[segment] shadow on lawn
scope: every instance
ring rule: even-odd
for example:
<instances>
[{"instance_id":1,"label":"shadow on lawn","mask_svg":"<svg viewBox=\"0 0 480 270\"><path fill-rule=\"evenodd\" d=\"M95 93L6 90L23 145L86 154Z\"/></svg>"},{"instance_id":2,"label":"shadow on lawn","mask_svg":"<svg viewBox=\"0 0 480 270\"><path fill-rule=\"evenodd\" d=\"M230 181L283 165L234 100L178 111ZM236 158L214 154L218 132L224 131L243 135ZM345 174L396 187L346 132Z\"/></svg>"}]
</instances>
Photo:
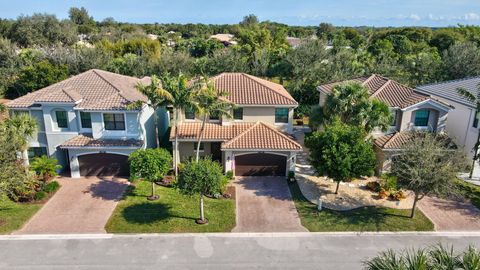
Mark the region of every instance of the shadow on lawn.
<instances>
[{"instance_id":1,"label":"shadow on lawn","mask_svg":"<svg viewBox=\"0 0 480 270\"><path fill-rule=\"evenodd\" d=\"M191 220L197 219L193 217L181 216L172 214L170 210L171 206L158 202L159 203L150 203L146 202L129 206L122 210L122 214L126 221L130 223L143 224L147 224L174 218L186 219Z\"/></svg>"}]
</instances>

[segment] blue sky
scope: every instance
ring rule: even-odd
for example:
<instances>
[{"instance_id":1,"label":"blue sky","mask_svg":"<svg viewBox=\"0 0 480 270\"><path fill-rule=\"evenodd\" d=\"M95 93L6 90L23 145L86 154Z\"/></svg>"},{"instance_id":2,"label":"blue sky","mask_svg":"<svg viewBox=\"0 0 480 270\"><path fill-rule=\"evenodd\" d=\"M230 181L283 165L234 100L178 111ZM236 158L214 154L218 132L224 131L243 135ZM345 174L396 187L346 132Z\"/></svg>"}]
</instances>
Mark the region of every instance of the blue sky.
<instances>
[{"instance_id":1,"label":"blue sky","mask_svg":"<svg viewBox=\"0 0 480 270\"><path fill-rule=\"evenodd\" d=\"M69 6L84 6L97 21L107 17L113 17L118 21L124 21L142 23L151 23L155 22L164 23L172 22L181 23L215 23L219 24L239 22L243 16L251 13L255 14L262 20L270 20L295 25L317 25L321 22L329 22L336 25L355 26L363 25L372 26L445 26L461 24L480 25L480 0L331 0L184 0L149 0L4 0L0 0L0 18L15 18L22 14L31 14L35 12L43 12L55 14L60 18L66 18Z\"/></svg>"}]
</instances>

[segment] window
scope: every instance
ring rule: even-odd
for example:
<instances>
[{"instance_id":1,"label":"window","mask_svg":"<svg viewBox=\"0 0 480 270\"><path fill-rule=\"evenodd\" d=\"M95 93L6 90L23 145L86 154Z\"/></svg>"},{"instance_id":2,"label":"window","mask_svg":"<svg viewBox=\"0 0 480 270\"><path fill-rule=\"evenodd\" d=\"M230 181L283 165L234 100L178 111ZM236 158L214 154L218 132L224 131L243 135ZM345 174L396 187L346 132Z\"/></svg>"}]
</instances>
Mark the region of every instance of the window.
<instances>
[{"instance_id":1,"label":"window","mask_svg":"<svg viewBox=\"0 0 480 270\"><path fill-rule=\"evenodd\" d=\"M47 155L47 151L46 147L32 147L28 149L28 157L29 161L31 161L36 157L45 156Z\"/></svg>"},{"instance_id":2,"label":"window","mask_svg":"<svg viewBox=\"0 0 480 270\"><path fill-rule=\"evenodd\" d=\"M68 123L67 112L63 110L56 110L55 113L57 125L58 128L68 128Z\"/></svg>"},{"instance_id":3,"label":"window","mask_svg":"<svg viewBox=\"0 0 480 270\"><path fill-rule=\"evenodd\" d=\"M107 114L103 114L105 129L108 130L125 130L125 122L124 115L122 114L105 113Z\"/></svg>"},{"instance_id":4,"label":"window","mask_svg":"<svg viewBox=\"0 0 480 270\"><path fill-rule=\"evenodd\" d=\"M243 120L243 108L235 108L233 112L234 120Z\"/></svg>"},{"instance_id":5,"label":"window","mask_svg":"<svg viewBox=\"0 0 480 270\"><path fill-rule=\"evenodd\" d=\"M193 120L195 119L195 115L194 110L190 108L191 109L185 109L185 119Z\"/></svg>"},{"instance_id":6,"label":"window","mask_svg":"<svg viewBox=\"0 0 480 270\"><path fill-rule=\"evenodd\" d=\"M81 123L81 127L84 128L92 128L91 118L91 114L88 112L80 112Z\"/></svg>"},{"instance_id":7,"label":"window","mask_svg":"<svg viewBox=\"0 0 480 270\"><path fill-rule=\"evenodd\" d=\"M199 147L200 152L204 152L204 143L200 143L200 149ZM197 149L198 143L194 143L194 151L198 150Z\"/></svg>"},{"instance_id":8,"label":"window","mask_svg":"<svg viewBox=\"0 0 480 270\"><path fill-rule=\"evenodd\" d=\"M219 116L218 113L212 113L209 117L210 120L219 120Z\"/></svg>"},{"instance_id":9,"label":"window","mask_svg":"<svg viewBox=\"0 0 480 270\"><path fill-rule=\"evenodd\" d=\"M392 123L391 121L390 126L396 126L398 115L399 111L398 110L394 110L392 113Z\"/></svg>"},{"instance_id":10,"label":"window","mask_svg":"<svg viewBox=\"0 0 480 270\"><path fill-rule=\"evenodd\" d=\"M473 123L473 127L476 128L478 127L478 124L480 116L480 112L476 112L475 117Z\"/></svg>"},{"instance_id":11,"label":"window","mask_svg":"<svg viewBox=\"0 0 480 270\"><path fill-rule=\"evenodd\" d=\"M17 110L13 111L13 113L15 116L24 115L29 115L29 111L23 110Z\"/></svg>"},{"instance_id":12,"label":"window","mask_svg":"<svg viewBox=\"0 0 480 270\"><path fill-rule=\"evenodd\" d=\"M415 126L417 126L424 127L428 125L429 115L429 110L417 110L415 113L415 123L414 121Z\"/></svg>"},{"instance_id":13,"label":"window","mask_svg":"<svg viewBox=\"0 0 480 270\"><path fill-rule=\"evenodd\" d=\"M275 123L288 123L288 119L289 109L287 108L276 108L275 111Z\"/></svg>"}]
</instances>

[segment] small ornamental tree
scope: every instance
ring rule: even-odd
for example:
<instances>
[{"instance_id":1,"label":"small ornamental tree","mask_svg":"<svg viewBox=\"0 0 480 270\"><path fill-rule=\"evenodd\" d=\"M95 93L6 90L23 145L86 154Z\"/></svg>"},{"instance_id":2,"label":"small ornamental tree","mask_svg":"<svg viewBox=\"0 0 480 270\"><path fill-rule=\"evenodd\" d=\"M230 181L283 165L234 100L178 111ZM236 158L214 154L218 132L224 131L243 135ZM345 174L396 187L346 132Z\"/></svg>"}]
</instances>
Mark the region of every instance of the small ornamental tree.
<instances>
[{"instance_id":1,"label":"small ornamental tree","mask_svg":"<svg viewBox=\"0 0 480 270\"><path fill-rule=\"evenodd\" d=\"M432 133L420 133L412 133L412 138L409 142L405 144L401 153L393 159L391 173L397 177L399 186L409 190L413 191L415 196L410 217L414 218L416 203L425 196L432 195L447 195L455 192L455 181L457 173L468 168L468 162L464 154L459 150L454 148L449 139L445 136Z\"/></svg>"},{"instance_id":2,"label":"small ornamental tree","mask_svg":"<svg viewBox=\"0 0 480 270\"><path fill-rule=\"evenodd\" d=\"M331 124L326 126L324 131L314 133L306 139L306 145L310 150L310 158L313 166L319 174L328 176L337 182L335 194L338 194L339 185L341 181L346 181L356 177L367 176L373 175L376 162L375 156L371 142L366 139L366 133L361 127L351 126L345 124L337 120Z\"/></svg>"},{"instance_id":3,"label":"small ornamental tree","mask_svg":"<svg viewBox=\"0 0 480 270\"><path fill-rule=\"evenodd\" d=\"M130 168L130 173L132 180L138 179L142 179L148 181L152 183L152 191L151 196L148 197L149 200L155 200L159 198L159 196L155 194L155 181L156 181L164 177L168 172L171 166L172 160L170 153L166 150L161 148L155 149L141 149L137 150L131 154L129 158Z\"/></svg>"},{"instance_id":4,"label":"small ornamental tree","mask_svg":"<svg viewBox=\"0 0 480 270\"><path fill-rule=\"evenodd\" d=\"M200 199L200 219L196 220L198 224L204 224L208 222L204 214L204 203L203 196L206 194L213 194L220 193L222 188L225 176L223 174L221 165L217 162L213 161L208 157L197 161L187 161L178 179L177 186L182 193L188 195L199 195Z\"/></svg>"},{"instance_id":5,"label":"small ornamental tree","mask_svg":"<svg viewBox=\"0 0 480 270\"><path fill-rule=\"evenodd\" d=\"M30 169L35 172L38 177L44 182L46 182L57 176L57 170L61 169L62 167L63 166L59 165L57 160L53 158L50 158L46 156L42 156L40 157L35 157L31 163L30 165Z\"/></svg>"}]
</instances>

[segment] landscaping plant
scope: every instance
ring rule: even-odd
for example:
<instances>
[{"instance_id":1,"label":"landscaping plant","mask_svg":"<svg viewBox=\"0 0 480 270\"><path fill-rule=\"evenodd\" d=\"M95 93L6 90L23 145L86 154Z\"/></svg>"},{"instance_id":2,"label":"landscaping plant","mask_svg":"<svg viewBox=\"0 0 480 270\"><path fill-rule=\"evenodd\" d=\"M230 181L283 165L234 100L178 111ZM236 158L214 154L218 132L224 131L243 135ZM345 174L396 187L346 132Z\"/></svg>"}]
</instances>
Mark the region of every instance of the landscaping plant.
<instances>
[{"instance_id":1,"label":"landscaping plant","mask_svg":"<svg viewBox=\"0 0 480 270\"><path fill-rule=\"evenodd\" d=\"M454 193L456 189L455 181L457 173L468 168L469 164L464 154L452 146L448 138L438 134L419 132L412 134L412 138L404 147L400 154L393 159L391 173L397 177L398 185L401 187L414 192L414 201L410 217L414 216L417 202L425 196L432 195L442 196Z\"/></svg>"},{"instance_id":2,"label":"landscaping plant","mask_svg":"<svg viewBox=\"0 0 480 270\"><path fill-rule=\"evenodd\" d=\"M142 179L151 182L152 186L152 191L151 196L148 197L149 200L155 200L159 198L159 196L155 194L155 181L163 178L168 172L170 168L172 162L172 158L170 154L167 150L159 148L154 149L139 149L133 152L129 157L130 173L132 180L138 179Z\"/></svg>"},{"instance_id":3,"label":"landscaping plant","mask_svg":"<svg viewBox=\"0 0 480 270\"><path fill-rule=\"evenodd\" d=\"M371 142L366 139L366 133L363 128L345 124L337 120L331 124L325 126L325 130L315 132L305 140L306 145L310 150L310 157L313 166L319 174L328 176L337 182L335 194L337 194L340 182L350 180L357 177L373 175L376 162L375 156Z\"/></svg>"},{"instance_id":4,"label":"landscaping plant","mask_svg":"<svg viewBox=\"0 0 480 270\"><path fill-rule=\"evenodd\" d=\"M35 157L31 163L30 164L30 169L35 172L37 176L41 181L46 182L47 182L56 176L57 176L57 170L63 168L59 165L57 160L53 158L50 158L46 156L42 156L40 157Z\"/></svg>"},{"instance_id":5,"label":"landscaping plant","mask_svg":"<svg viewBox=\"0 0 480 270\"><path fill-rule=\"evenodd\" d=\"M177 186L181 193L188 195L198 195L200 200L200 217L196 222L200 224L204 224L208 222L204 214L204 195L209 194L217 194L222 192L222 189L225 185L225 180L226 178L223 174L221 165L217 162L210 160L212 159L208 157L197 161L187 161L181 173L177 182Z\"/></svg>"}]
</instances>

